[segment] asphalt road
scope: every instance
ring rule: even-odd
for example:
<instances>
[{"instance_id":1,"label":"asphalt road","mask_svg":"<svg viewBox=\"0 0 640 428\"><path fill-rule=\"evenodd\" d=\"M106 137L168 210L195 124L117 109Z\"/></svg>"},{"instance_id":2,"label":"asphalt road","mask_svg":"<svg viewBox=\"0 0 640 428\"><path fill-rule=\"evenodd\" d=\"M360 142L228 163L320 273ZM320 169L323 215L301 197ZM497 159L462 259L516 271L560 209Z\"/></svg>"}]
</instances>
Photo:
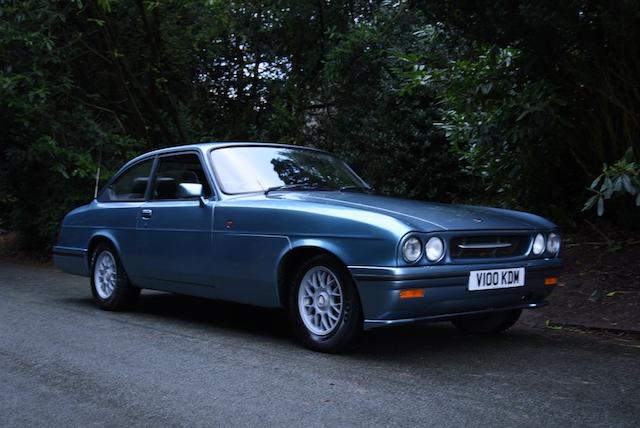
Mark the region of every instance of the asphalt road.
<instances>
[{"instance_id":1,"label":"asphalt road","mask_svg":"<svg viewBox=\"0 0 640 428\"><path fill-rule=\"evenodd\" d=\"M0 261L0 426L263 426L267 425L308 426L636 426L640 418L640 349L598 337L518 326L501 336L484 338L460 335L446 323L370 332L357 352L338 356L323 355L303 349L295 341L283 315L277 311L146 291L134 311L115 314L99 310L92 305L87 279L66 275L54 269Z\"/></svg>"}]
</instances>

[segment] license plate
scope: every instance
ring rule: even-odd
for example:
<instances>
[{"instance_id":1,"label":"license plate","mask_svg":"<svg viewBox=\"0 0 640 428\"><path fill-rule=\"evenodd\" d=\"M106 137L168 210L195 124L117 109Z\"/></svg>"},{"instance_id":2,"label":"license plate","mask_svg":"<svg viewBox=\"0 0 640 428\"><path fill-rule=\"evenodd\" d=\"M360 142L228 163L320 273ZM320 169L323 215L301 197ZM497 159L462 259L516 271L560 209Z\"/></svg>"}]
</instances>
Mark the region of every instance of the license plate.
<instances>
[{"instance_id":1,"label":"license plate","mask_svg":"<svg viewBox=\"0 0 640 428\"><path fill-rule=\"evenodd\" d=\"M525 268L509 268L507 269L481 270L470 272L468 284L468 290L472 291L508 288L524 286L525 284Z\"/></svg>"}]
</instances>

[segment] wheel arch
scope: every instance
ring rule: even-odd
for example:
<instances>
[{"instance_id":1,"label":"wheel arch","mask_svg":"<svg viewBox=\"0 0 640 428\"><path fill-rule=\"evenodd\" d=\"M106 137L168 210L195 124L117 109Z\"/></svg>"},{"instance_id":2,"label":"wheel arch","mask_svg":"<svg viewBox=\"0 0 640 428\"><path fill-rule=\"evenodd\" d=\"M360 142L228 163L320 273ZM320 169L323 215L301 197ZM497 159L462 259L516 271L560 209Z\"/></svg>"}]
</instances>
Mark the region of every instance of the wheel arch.
<instances>
[{"instance_id":1,"label":"wheel arch","mask_svg":"<svg viewBox=\"0 0 640 428\"><path fill-rule=\"evenodd\" d=\"M91 262L95 248L101 243L106 243L114 247L116 251L120 254L120 249L118 245L116 240L107 232L96 232L90 239L87 246L87 261L86 259L87 266L89 273L91 270Z\"/></svg>"},{"instance_id":2,"label":"wheel arch","mask_svg":"<svg viewBox=\"0 0 640 428\"><path fill-rule=\"evenodd\" d=\"M302 245L292 248L283 255L278 265L277 274L278 298L281 306L285 308L288 307L288 288L292 277L296 271L296 267L300 265L303 261L318 255L324 254L333 258L343 266L346 273L350 275L346 264L335 252L321 246L308 244Z\"/></svg>"}]
</instances>

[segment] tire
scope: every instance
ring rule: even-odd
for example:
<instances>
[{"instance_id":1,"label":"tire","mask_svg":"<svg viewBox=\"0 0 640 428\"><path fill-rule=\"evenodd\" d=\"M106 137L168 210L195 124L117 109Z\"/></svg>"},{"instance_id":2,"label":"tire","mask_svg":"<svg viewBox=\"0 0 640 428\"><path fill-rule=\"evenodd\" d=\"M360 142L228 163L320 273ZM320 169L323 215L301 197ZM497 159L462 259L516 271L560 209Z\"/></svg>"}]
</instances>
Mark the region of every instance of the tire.
<instances>
[{"instance_id":1,"label":"tire","mask_svg":"<svg viewBox=\"0 0 640 428\"><path fill-rule=\"evenodd\" d=\"M495 334L506 330L513 326L518 320L523 310L519 309L517 310L503 311L465 317L453 320L452 322L456 328L466 333L477 334Z\"/></svg>"},{"instance_id":2,"label":"tire","mask_svg":"<svg viewBox=\"0 0 640 428\"><path fill-rule=\"evenodd\" d=\"M293 276L289 288L289 313L295 334L306 347L315 351L330 353L339 353L353 348L357 344L363 329L363 316L359 297L354 283L345 267L334 258L328 255L317 255L309 260L300 267Z\"/></svg>"},{"instance_id":3,"label":"tire","mask_svg":"<svg viewBox=\"0 0 640 428\"><path fill-rule=\"evenodd\" d=\"M98 307L104 310L113 311L121 310L132 306L136 301L140 294L140 290L131 284L117 252L112 245L100 242L93 253L91 261L91 289L94 301Z\"/></svg>"}]
</instances>

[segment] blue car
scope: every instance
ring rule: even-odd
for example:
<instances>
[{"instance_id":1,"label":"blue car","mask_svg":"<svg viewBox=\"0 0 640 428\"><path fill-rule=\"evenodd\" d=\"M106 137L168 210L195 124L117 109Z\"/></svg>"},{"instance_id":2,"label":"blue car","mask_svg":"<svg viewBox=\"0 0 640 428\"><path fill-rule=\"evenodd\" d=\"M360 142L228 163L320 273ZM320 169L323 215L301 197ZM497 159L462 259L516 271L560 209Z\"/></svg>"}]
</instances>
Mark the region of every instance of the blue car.
<instances>
[{"instance_id":1,"label":"blue car","mask_svg":"<svg viewBox=\"0 0 640 428\"><path fill-rule=\"evenodd\" d=\"M296 335L309 349L336 353L352 346L364 330L419 322L449 320L466 333L493 333L509 329L518 319L523 309L541 307L555 285L561 267L559 230L552 222L532 214L493 208L422 202L378 195L345 163L329 153L315 149L267 143L204 143L152 151L128 162L111 179L92 202L69 212L63 220L59 241L53 250L55 264L67 273L89 276L94 302L104 310L120 310L133 304L144 288L288 310Z\"/></svg>"}]
</instances>

